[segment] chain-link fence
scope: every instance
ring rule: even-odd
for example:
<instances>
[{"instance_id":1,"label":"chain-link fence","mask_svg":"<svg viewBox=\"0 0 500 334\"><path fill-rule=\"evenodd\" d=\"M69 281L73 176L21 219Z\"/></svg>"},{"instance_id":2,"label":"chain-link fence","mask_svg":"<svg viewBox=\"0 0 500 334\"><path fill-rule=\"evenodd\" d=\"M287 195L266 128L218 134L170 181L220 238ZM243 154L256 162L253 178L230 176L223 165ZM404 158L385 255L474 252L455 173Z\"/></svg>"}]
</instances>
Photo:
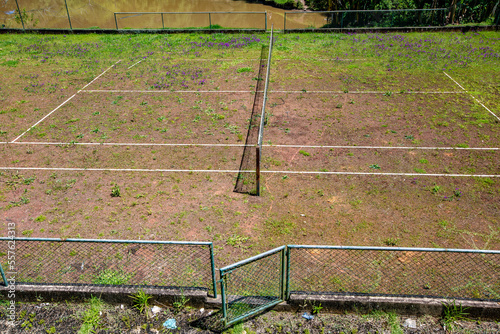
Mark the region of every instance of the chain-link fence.
<instances>
[{"instance_id":1,"label":"chain-link fence","mask_svg":"<svg viewBox=\"0 0 500 334\"><path fill-rule=\"evenodd\" d=\"M220 269L221 283L221 291L223 311L223 317L225 325L231 324L279 303L284 300L284 279L285 251L286 247L282 246L254 257Z\"/></svg>"},{"instance_id":2,"label":"chain-link fence","mask_svg":"<svg viewBox=\"0 0 500 334\"><path fill-rule=\"evenodd\" d=\"M366 28L389 27L408 27L431 26L442 26L447 25L450 11L450 8L437 8L435 9L412 9L390 10L360 10L338 11L295 12L286 12L284 15L284 30L293 25L294 22L300 22L308 27L304 29L341 28Z\"/></svg>"},{"instance_id":3,"label":"chain-link fence","mask_svg":"<svg viewBox=\"0 0 500 334\"><path fill-rule=\"evenodd\" d=\"M500 300L500 251L433 249L369 247L325 246L288 246L288 293L319 294L340 294L344 293L370 295L413 296L439 297L459 299Z\"/></svg>"},{"instance_id":4,"label":"chain-link fence","mask_svg":"<svg viewBox=\"0 0 500 334\"><path fill-rule=\"evenodd\" d=\"M135 29L197 29L201 28L206 29L236 29L240 30L245 29L258 29L267 30L267 12L116 12L114 15L115 25L116 29L122 28Z\"/></svg>"},{"instance_id":5,"label":"chain-link fence","mask_svg":"<svg viewBox=\"0 0 500 334\"><path fill-rule=\"evenodd\" d=\"M30 238L0 238L0 261L2 268L3 284L7 285L4 273L15 272L16 284L82 285L191 289L205 290L211 295L216 296L215 273L212 243L206 242L131 241L127 240L44 239Z\"/></svg>"}]
</instances>

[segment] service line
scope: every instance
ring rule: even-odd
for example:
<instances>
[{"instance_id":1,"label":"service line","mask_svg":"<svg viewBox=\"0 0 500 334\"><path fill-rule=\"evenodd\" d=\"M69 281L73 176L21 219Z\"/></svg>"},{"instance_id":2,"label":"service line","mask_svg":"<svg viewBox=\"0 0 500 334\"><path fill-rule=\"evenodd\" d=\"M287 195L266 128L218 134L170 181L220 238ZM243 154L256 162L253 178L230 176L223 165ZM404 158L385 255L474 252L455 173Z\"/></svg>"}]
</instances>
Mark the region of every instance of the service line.
<instances>
[{"instance_id":1,"label":"service line","mask_svg":"<svg viewBox=\"0 0 500 334\"><path fill-rule=\"evenodd\" d=\"M172 172L205 173L251 173L256 172L253 170L207 170L185 169L124 169L102 168L68 168L60 167L62 168L52 167L0 167L0 170L29 170L52 171L89 171L112 172ZM399 173L359 172L333 172L311 171L279 171L261 170L261 173L276 174L312 174L335 175L365 175L388 176L420 176L443 177L464 177L495 178L500 177L500 175L472 174L436 174L414 173Z\"/></svg>"},{"instance_id":2,"label":"service line","mask_svg":"<svg viewBox=\"0 0 500 334\"><path fill-rule=\"evenodd\" d=\"M191 147L255 147L255 145L239 144L227 144L205 143L117 143L101 142L103 143L89 142L9 142L0 142L0 144L34 145L70 145L93 146L155 146L178 147L186 146ZM328 145L305 145L271 144L263 144L262 147L293 148L302 148L347 149L385 149L389 150L393 149L408 150L472 150L495 151L500 150L500 148L494 147L427 147L389 146L362 146Z\"/></svg>"},{"instance_id":3,"label":"service line","mask_svg":"<svg viewBox=\"0 0 500 334\"><path fill-rule=\"evenodd\" d=\"M255 91L239 90L84 90L83 93L255 93ZM387 91L347 91L349 92L341 91L329 91L325 90L321 91L317 90L269 90L269 93L278 93L301 94L387 94ZM402 93L396 92L393 94L466 94L462 91L406 91ZM264 91L257 91L258 93L262 93Z\"/></svg>"},{"instance_id":4,"label":"service line","mask_svg":"<svg viewBox=\"0 0 500 334\"><path fill-rule=\"evenodd\" d=\"M232 90L85 90L84 93L255 93L255 91L248 91L238 90L240 91Z\"/></svg>"},{"instance_id":5,"label":"service line","mask_svg":"<svg viewBox=\"0 0 500 334\"><path fill-rule=\"evenodd\" d=\"M110 69L121 61L122 60L119 60L113 65L108 68L102 73L82 88L61 104L58 106L48 114L33 125L27 130L20 135L12 141L10 142L13 143L17 141L17 140L23 136L29 131L39 124L53 113L63 106L64 105L73 98L79 93L81 92L87 87L104 74Z\"/></svg>"},{"instance_id":6,"label":"service line","mask_svg":"<svg viewBox=\"0 0 500 334\"><path fill-rule=\"evenodd\" d=\"M443 73L460 87L463 91L467 93L477 102L483 107L498 120L500 121L500 118L495 114L481 102L477 99L461 85L447 73L443 71Z\"/></svg>"},{"instance_id":7,"label":"service line","mask_svg":"<svg viewBox=\"0 0 500 334\"><path fill-rule=\"evenodd\" d=\"M93 146L172 146L170 147L184 146L197 147L195 146L204 147L251 147L256 145L236 144L215 144L207 143L209 144L201 143L110 143L106 142L104 143L82 142L84 143L76 142L15 142L11 144L38 145L70 145Z\"/></svg>"}]
</instances>

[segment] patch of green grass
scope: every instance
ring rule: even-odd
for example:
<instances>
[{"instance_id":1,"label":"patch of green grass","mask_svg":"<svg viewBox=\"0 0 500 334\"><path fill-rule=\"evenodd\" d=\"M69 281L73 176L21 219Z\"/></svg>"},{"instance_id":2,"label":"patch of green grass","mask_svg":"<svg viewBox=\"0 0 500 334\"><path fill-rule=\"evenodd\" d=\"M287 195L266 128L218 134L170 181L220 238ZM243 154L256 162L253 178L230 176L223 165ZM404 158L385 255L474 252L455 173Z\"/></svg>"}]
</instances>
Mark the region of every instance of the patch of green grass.
<instances>
[{"instance_id":1,"label":"patch of green grass","mask_svg":"<svg viewBox=\"0 0 500 334\"><path fill-rule=\"evenodd\" d=\"M95 297L91 297L89 301L89 309L82 313L79 318L81 319L82 323L81 327L78 331L78 334L85 334L96 333L100 326L102 319L101 313L104 308L104 302L99 298Z\"/></svg>"},{"instance_id":2,"label":"patch of green grass","mask_svg":"<svg viewBox=\"0 0 500 334\"><path fill-rule=\"evenodd\" d=\"M132 274L126 273L121 270L105 269L96 274L92 279L92 284L111 285L123 285L128 283L133 276Z\"/></svg>"},{"instance_id":3,"label":"patch of green grass","mask_svg":"<svg viewBox=\"0 0 500 334\"><path fill-rule=\"evenodd\" d=\"M251 72L253 71L252 68L248 67L242 67L244 68L239 68L237 71L238 73Z\"/></svg>"},{"instance_id":4,"label":"patch of green grass","mask_svg":"<svg viewBox=\"0 0 500 334\"><path fill-rule=\"evenodd\" d=\"M310 156L310 153L303 150L301 150L298 152L304 156Z\"/></svg>"}]
</instances>

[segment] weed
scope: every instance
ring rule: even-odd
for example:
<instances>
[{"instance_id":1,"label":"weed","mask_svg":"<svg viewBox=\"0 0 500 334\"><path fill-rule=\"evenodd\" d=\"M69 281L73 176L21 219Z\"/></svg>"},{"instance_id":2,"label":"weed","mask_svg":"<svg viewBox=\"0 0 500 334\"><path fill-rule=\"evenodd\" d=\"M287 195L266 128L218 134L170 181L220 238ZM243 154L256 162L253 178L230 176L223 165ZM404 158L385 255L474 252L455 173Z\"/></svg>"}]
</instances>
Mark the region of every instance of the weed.
<instances>
[{"instance_id":1,"label":"weed","mask_svg":"<svg viewBox=\"0 0 500 334\"><path fill-rule=\"evenodd\" d=\"M248 67L243 67L245 68L239 68L237 71L238 73L251 72L253 71L252 68Z\"/></svg>"},{"instance_id":2,"label":"weed","mask_svg":"<svg viewBox=\"0 0 500 334\"><path fill-rule=\"evenodd\" d=\"M444 325L448 327L453 331L455 321L464 320L469 320L466 316L470 313L464 312L469 308L464 307L460 304L457 305L455 300L451 303L443 303L443 321Z\"/></svg>"},{"instance_id":3,"label":"weed","mask_svg":"<svg viewBox=\"0 0 500 334\"><path fill-rule=\"evenodd\" d=\"M397 246L397 245L399 241L399 239L397 238L389 238L385 240L384 239L384 243L388 246Z\"/></svg>"},{"instance_id":4,"label":"weed","mask_svg":"<svg viewBox=\"0 0 500 334\"><path fill-rule=\"evenodd\" d=\"M414 136L412 135L405 135L404 138L408 140L414 140Z\"/></svg>"},{"instance_id":5,"label":"weed","mask_svg":"<svg viewBox=\"0 0 500 334\"><path fill-rule=\"evenodd\" d=\"M104 304L102 300L96 297L92 297L89 301L90 308L80 315L80 317L83 323L78 332L80 334L95 333L99 327L101 322L101 314L104 307Z\"/></svg>"},{"instance_id":6,"label":"weed","mask_svg":"<svg viewBox=\"0 0 500 334\"><path fill-rule=\"evenodd\" d=\"M111 193L111 197L121 197L120 189L118 185L116 185L112 188Z\"/></svg>"},{"instance_id":7,"label":"weed","mask_svg":"<svg viewBox=\"0 0 500 334\"><path fill-rule=\"evenodd\" d=\"M175 297L175 300L172 305L173 305L174 309L176 312L177 313L183 310L186 306L190 299L186 297L183 290L181 288L181 292L180 297Z\"/></svg>"},{"instance_id":8,"label":"weed","mask_svg":"<svg viewBox=\"0 0 500 334\"><path fill-rule=\"evenodd\" d=\"M303 150L301 150L298 152L304 156L310 156L310 153L307 152Z\"/></svg>"},{"instance_id":9,"label":"weed","mask_svg":"<svg viewBox=\"0 0 500 334\"><path fill-rule=\"evenodd\" d=\"M230 237L229 237L227 241L227 244L234 247L241 247L242 243L246 242L249 238L250 237L246 237L238 235L234 235Z\"/></svg>"},{"instance_id":10,"label":"weed","mask_svg":"<svg viewBox=\"0 0 500 334\"><path fill-rule=\"evenodd\" d=\"M373 164L368 167L372 169L377 169L378 170L382 168L377 164Z\"/></svg>"},{"instance_id":11,"label":"weed","mask_svg":"<svg viewBox=\"0 0 500 334\"><path fill-rule=\"evenodd\" d=\"M320 301L318 305L315 305L317 304L313 301L311 305L312 307L312 314L319 314L319 313L323 308Z\"/></svg>"},{"instance_id":12,"label":"weed","mask_svg":"<svg viewBox=\"0 0 500 334\"><path fill-rule=\"evenodd\" d=\"M111 285L122 285L127 283L133 276L133 274L126 273L121 270L105 269L96 274L92 279L92 284Z\"/></svg>"},{"instance_id":13,"label":"weed","mask_svg":"<svg viewBox=\"0 0 500 334\"><path fill-rule=\"evenodd\" d=\"M149 301L152 297L153 296L147 294L141 289L140 288L137 292L129 296L133 301L133 306L141 313L145 313L147 319L150 315L149 312Z\"/></svg>"}]
</instances>

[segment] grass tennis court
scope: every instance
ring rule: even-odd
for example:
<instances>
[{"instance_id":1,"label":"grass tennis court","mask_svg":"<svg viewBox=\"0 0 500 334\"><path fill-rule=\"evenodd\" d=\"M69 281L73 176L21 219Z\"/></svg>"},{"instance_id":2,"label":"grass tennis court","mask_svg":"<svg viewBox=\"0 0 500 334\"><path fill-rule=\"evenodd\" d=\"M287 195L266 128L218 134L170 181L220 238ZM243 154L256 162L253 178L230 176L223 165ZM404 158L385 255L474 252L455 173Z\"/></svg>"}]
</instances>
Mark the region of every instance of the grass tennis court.
<instances>
[{"instance_id":1,"label":"grass tennis court","mask_svg":"<svg viewBox=\"0 0 500 334\"><path fill-rule=\"evenodd\" d=\"M496 32L464 33L360 34L275 34L263 136L261 197L238 193L234 189L246 141L259 74L261 47L269 43L269 35L199 35L195 34L107 36L95 35L70 36L0 35L0 67L4 81L0 86L0 208L4 233L10 221L16 222L19 236L215 241L217 262L221 266L285 243L497 249L500 245L499 205L500 185L500 95L498 79L500 72L500 34Z\"/></svg>"}]
</instances>

